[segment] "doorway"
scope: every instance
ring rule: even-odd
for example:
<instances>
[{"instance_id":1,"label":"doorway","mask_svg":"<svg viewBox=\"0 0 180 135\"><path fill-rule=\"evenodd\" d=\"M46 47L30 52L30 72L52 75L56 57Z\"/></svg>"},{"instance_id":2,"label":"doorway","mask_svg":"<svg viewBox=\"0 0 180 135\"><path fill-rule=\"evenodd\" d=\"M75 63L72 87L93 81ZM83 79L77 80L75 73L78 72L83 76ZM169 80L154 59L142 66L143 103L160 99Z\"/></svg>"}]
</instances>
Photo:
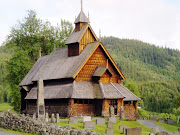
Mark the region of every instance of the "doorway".
<instances>
[{"instance_id":1,"label":"doorway","mask_svg":"<svg viewBox=\"0 0 180 135\"><path fill-rule=\"evenodd\" d=\"M115 99L111 100L110 99L110 104L109 105L114 107L114 114L117 115L117 100Z\"/></svg>"}]
</instances>

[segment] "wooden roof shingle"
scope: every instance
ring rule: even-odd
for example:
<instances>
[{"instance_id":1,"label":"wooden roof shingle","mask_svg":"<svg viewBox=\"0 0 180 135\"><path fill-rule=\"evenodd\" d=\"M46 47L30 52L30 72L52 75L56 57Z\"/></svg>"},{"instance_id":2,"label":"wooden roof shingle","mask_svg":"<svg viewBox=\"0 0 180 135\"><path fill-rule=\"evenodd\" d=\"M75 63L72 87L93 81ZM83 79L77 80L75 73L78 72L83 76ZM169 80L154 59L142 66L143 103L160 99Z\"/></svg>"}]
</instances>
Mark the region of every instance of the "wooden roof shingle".
<instances>
[{"instance_id":1,"label":"wooden roof shingle","mask_svg":"<svg viewBox=\"0 0 180 135\"><path fill-rule=\"evenodd\" d=\"M97 93L100 93L100 87L98 87L94 84L91 82L81 81L83 82L78 82L74 81L73 83L73 87L72 98L85 99L94 99L98 98L102 99L102 96Z\"/></svg>"},{"instance_id":2,"label":"wooden roof shingle","mask_svg":"<svg viewBox=\"0 0 180 135\"><path fill-rule=\"evenodd\" d=\"M93 74L93 76L100 77L106 72L104 71L108 71L112 76L112 74L108 69L107 67L103 66L98 66L95 70Z\"/></svg>"},{"instance_id":3,"label":"wooden roof shingle","mask_svg":"<svg viewBox=\"0 0 180 135\"><path fill-rule=\"evenodd\" d=\"M82 37L88 28L89 28L92 33L92 34L95 39L96 42L98 39L96 35L90 25L91 24L86 24L84 25L83 26L80 31L75 31L75 28L74 30L68 38L66 42L66 46L67 45L74 43L79 43Z\"/></svg>"},{"instance_id":4,"label":"wooden roof shingle","mask_svg":"<svg viewBox=\"0 0 180 135\"><path fill-rule=\"evenodd\" d=\"M137 101L141 99L139 98L126 88L123 85L115 83L101 83L97 84L92 82L82 81L83 82L78 82L74 81L74 82L63 84L58 83L44 86L44 98L47 99L61 99L65 98L82 99L118 99L123 98L124 101ZM25 98L26 99L37 99L37 87L35 87L31 89L29 93Z\"/></svg>"},{"instance_id":5,"label":"wooden roof shingle","mask_svg":"<svg viewBox=\"0 0 180 135\"><path fill-rule=\"evenodd\" d=\"M89 20L86 16L82 10L81 11L76 19L74 23L85 22L85 23L89 23Z\"/></svg>"},{"instance_id":6,"label":"wooden roof shingle","mask_svg":"<svg viewBox=\"0 0 180 135\"><path fill-rule=\"evenodd\" d=\"M84 49L80 55L71 57L68 57L68 48L63 48L55 50L51 55L48 55L44 57L39 58L32 68L20 84L20 86L28 85L33 83L33 81L37 81L40 77L41 78L44 80L58 79L65 78L73 78L75 74L83 64L89 56L94 49L95 49L99 42L97 41L95 42L89 43Z\"/></svg>"},{"instance_id":7,"label":"wooden roof shingle","mask_svg":"<svg viewBox=\"0 0 180 135\"><path fill-rule=\"evenodd\" d=\"M103 94L103 98L110 99L115 99L124 98L124 95L110 83L100 83L100 87Z\"/></svg>"},{"instance_id":8,"label":"wooden roof shingle","mask_svg":"<svg viewBox=\"0 0 180 135\"><path fill-rule=\"evenodd\" d=\"M58 99L65 98L69 98L71 97L72 89L72 83L68 83L70 84L53 85L45 86L44 89L44 99ZM29 93L25 98L26 99L37 99L37 87L35 87L31 89Z\"/></svg>"},{"instance_id":9,"label":"wooden roof shingle","mask_svg":"<svg viewBox=\"0 0 180 135\"><path fill-rule=\"evenodd\" d=\"M112 84L117 88L117 89L121 91L124 96L125 96L124 101L137 101L141 99L138 97L125 87L123 85L115 83Z\"/></svg>"}]
</instances>

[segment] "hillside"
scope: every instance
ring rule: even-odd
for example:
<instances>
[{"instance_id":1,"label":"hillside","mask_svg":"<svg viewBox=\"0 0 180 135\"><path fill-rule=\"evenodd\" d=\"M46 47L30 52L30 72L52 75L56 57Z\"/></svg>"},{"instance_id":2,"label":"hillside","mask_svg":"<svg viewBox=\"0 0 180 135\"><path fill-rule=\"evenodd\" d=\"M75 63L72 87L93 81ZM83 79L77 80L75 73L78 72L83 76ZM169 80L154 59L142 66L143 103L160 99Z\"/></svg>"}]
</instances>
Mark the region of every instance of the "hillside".
<instances>
[{"instance_id":1,"label":"hillside","mask_svg":"<svg viewBox=\"0 0 180 135\"><path fill-rule=\"evenodd\" d=\"M7 72L6 65L6 61L9 60L14 51L13 52L13 48L10 49L9 47L8 49L4 46L0 46L0 102L5 102L3 101L8 102L6 101L10 100L10 94L9 85L7 81L6 80Z\"/></svg>"},{"instance_id":2,"label":"hillside","mask_svg":"<svg viewBox=\"0 0 180 135\"><path fill-rule=\"evenodd\" d=\"M175 105L177 101L176 101L180 91L180 51L174 50L167 48L160 48L153 45L136 40L123 39L119 39L114 37L103 37L102 41L120 69L121 69L126 78L126 80L122 83L131 90L137 89L137 91L133 91L138 95L139 92L141 100L139 105L145 109L149 111L162 112L171 112ZM6 101L10 101L11 99L9 92L9 87L8 83L5 78L7 74L6 65L5 61L9 59L13 53L13 49L6 49L5 46L1 46L0 49L0 102Z\"/></svg>"},{"instance_id":3,"label":"hillside","mask_svg":"<svg viewBox=\"0 0 180 135\"><path fill-rule=\"evenodd\" d=\"M126 86L128 82L137 85L142 100L140 104L143 108L150 111L163 112L171 112L175 105L178 96L180 91L180 51L174 50L167 48L160 48L141 41L135 40L124 39L120 39L113 37L103 37L102 41L120 69L121 69L126 78L127 79L123 82Z\"/></svg>"}]
</instances>

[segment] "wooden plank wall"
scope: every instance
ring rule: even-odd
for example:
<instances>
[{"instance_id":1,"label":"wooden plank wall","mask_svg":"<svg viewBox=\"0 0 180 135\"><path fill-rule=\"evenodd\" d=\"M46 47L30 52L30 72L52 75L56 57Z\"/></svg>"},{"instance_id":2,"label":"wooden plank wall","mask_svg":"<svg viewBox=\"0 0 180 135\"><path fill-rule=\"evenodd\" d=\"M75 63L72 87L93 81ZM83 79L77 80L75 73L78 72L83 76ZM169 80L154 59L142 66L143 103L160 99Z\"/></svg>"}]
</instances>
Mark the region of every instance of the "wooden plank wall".
<instances>
[{"instance_id":1,"label":"wooden plank wall","mask_svg":"<svg viewBox=\"0 0 180 135\"><path fill-rule=\"evenodd\" d=\"M79 47L78 43L76 43L68 45L68 56L70 57L71 56L75 56L79 55Z\"/></svg>"},{"instance_id":2,"label":"wooden plank wall","mask_svg":"<svg viewBox=\"0 0 180 135\"><path fill-rule=\"evenodd\" d=\"M80 54L87 44L95 41L95 39L89 28L88 28L84 34L81 40L80 39L79 48L79 54Z\"/></svg>"},{"instance_id":3,"label":"wooden plank wall","mask_svg":"<svg viewBox=\"0 0 180 135\"><path fill-rule=\"evenodd\" d=\"M69 112L69 116L68 114L69 118L71 116L76 116L87 115L91 116L89 115L94 115L95 109L95 105L93 104L74 104L74 99L70 99L69 108L70 108Z\"/></svg>"},{"instance_id":4,"label":"wooden plank wall","mask_svg":"<svg viewBox=\"0 0 180 135\"><path fill-rule=\"evenodd\" d=\"M92 76L94 72L98 65L99 66L106 66L107 64L107 58L101 47L99 46L96 50L92 55L90 58L81 70L77 76L75 80L78 81L91 81L92 77ZM118 78L120 78L115 68L109 60L108 61L108 68L113 75L110 79L111 82L115 83L119 83L120 79ZM104 84L104 82L108 82L109 76L109 75L104 74L101 80Z\"/></svg>"},{"instance_id":5,"label":"wooden plank wall","mask_svg":"<svg viewBox=\"0 0 180 135\"><path fill-rule=\"evenodd\" d=\"M135 116L136 117L138 113L137 106L137 100L136 102L135 100L133 104L124 104L124 110L125 116Z\"/></svg>"}]
</instances>

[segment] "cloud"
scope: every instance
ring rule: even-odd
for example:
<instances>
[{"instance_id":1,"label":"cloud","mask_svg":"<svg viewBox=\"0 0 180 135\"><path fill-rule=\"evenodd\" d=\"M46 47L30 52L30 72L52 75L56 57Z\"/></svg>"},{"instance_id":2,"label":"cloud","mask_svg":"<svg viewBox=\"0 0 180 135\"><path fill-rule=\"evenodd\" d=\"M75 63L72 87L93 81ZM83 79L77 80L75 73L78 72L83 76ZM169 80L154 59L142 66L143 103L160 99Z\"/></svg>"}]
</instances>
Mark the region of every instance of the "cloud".
<instances>
[{"instance_id":1,"label":"cloud","mask_svg":"<svg viewBox=\"0 0 180 135\"><path fill-rule=\"evenodd\" d=\"M98 35L100 28L103 35L108 36L113 36L121 38L131 38L140 40L158 45L165 45L172 48L180 48L179 33L180 35L180 1L176 0L83 0L83 9L86 15L87 15L89 11L90 17L90 23L96 34ZM7 24L4 20L6 27L12 26L9 22L12 22L15 24L15 20L21 19L26 14L25 10L33 8L37 11L38 17L50 20L55 26L57 22L59 22L60 18L68 20L73 23L75 18L80 12L80 0L25 0L6 0L4 5L0 3L0 8L1 13L6 13L10 16L6 19L5 15L0 15L1 18L5 17L4 18L9 21ZM5 26L2 21L0 27L0 28ZM8 10L2 8L1 7L8 7ZM12 4L14 6L8 6ZM11 18L15 19L13 21L11 19Z\"/></svg>"}]
</instances>

